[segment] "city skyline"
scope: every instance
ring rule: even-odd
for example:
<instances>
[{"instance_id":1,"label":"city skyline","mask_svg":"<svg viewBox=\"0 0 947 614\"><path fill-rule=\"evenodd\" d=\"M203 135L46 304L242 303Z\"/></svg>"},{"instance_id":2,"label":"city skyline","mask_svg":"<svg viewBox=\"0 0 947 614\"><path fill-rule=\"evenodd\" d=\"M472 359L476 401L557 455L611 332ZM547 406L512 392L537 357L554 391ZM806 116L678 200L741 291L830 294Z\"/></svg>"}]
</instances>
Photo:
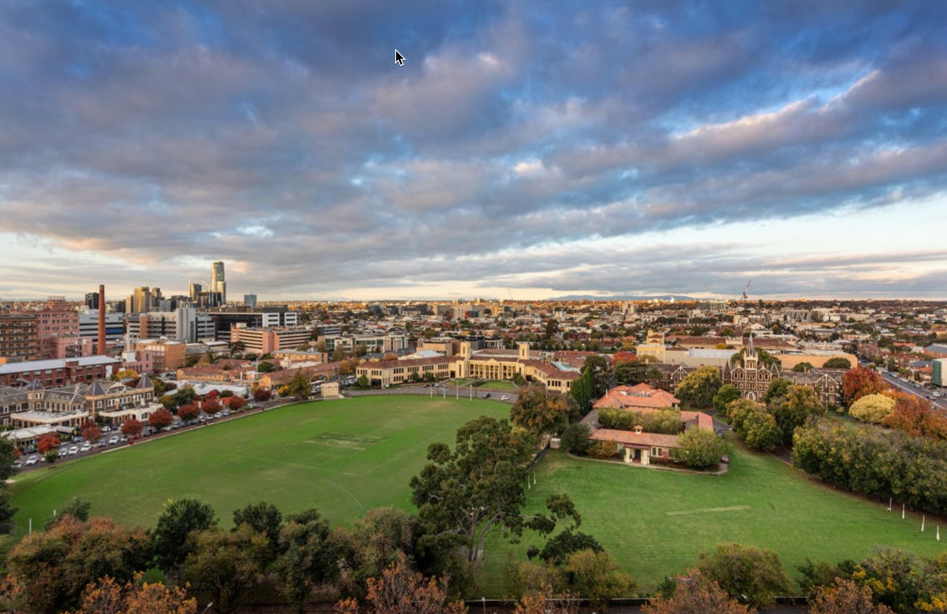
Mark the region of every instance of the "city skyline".
<instances>
[{"instance_id":1,"label":"city skyline","mask_svg":"<svg viewBox=\"0 0 947 614\"><path fill-rule=\"evenodd\" d=\"M947 269L947 45L940 31L947 5L927 2L722 2L552 5L531 1L462 5L415 0L393 5L364 1L334 5L275 2L267 5L182 1L168 5L35 2L0 5L0 34L8 51L0 61L0 165L0 298L80 297L105 283L109 301L142 285L188 295L188 280L207 280L213 262L226 262L228 296L278 300L511 298L532 300L572 295L683 295L737 299L752 278L751 298L947 298L943 282Z\"/></svg>"}]
</instances>

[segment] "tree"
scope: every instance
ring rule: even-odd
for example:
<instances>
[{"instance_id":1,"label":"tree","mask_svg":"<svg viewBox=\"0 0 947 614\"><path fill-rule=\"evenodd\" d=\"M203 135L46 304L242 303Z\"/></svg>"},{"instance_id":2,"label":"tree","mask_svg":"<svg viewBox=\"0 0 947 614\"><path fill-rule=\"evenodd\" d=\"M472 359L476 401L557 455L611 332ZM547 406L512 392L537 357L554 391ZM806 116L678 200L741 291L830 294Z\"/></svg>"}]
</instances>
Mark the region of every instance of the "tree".
<instances>
[{"instance_id":1,"label":"tree","mask_svg":"<svg viewBox=\"0 0 947 614\"><path fill-rule=\"evenodd\" d=\"M178 500L168 500L152 533L157 566L168 575L175 575L191 550L188 540L189 533L207 530L216 525L215 513L210 506L195 499L186 498Z\"/></svg>"},{"instance_id":2,"label":"tree","mask_svg":"<svg viewBox=\"0 0 947 614\"><path fill-rule=\"evenodd\" d=\"M160 583L149 583L141 581L143 574L139 572L135 576L134 580L127 583L123 587L114 578L107 576L100 579L95 583L87 586L83 594L81 607L69 614L197 614L197 601L193 598L189 598L186 591L180 587L170 588Z\"/></svg>"},{"instance_id":3,"label":"tree","mask_svg":"<svg viewBox=\"0 0 947 614\"><path fill-rule=\"evenodd\" d=\"M733 430L744 442L749 447L755 450L771 451L782 441L782 434L774 416L767 411L764 405L746 399L742 399L731 403L729 413Z\"/></svg>"},{"instance_id":4,"label":"tree","mask_svg":"<svg viewBox=\"0 0 947 614\"><path fill-rule=\"evenodd\" d=\"M586 454L591 446L591 439L590 441L591 430L588 425L580 423L575 423L568 426L563 432L561 438L561 445L568 451L575 454Z\"/></svg>"},{"instance_id":5,"label":"tree","mask_svg":"<svg viewBox=\"0 0 947 614\"><path fill-rule=\"evenodd\" d=\"M42 435L38 441L37 448L38 452L45 455L48 452L52 450L58 450L61 445L61 441L59 435L55 433L48 433L43 435ZM2 478L6 480L6 477Z\"/></svg>"},{"instance_id":6,"label":"tree","mask_svg":"<svg viewBox=\"0 0 947 614\"><path fill-rule=\"evenodd\" d=\"M268 373L276 369L276 366L272 362L268 361L261 361L257 366L257 371L260 373Z\"/></svg>"},{"instance_id":7,"label":"tree","mask_svg":"<svg viewBox=\"0 0 947 614\"><path fill-rule=\"evenodd\" d=\"M16 471L13 464L19 456L19 452L12 439L5 437L0 437L0 484L11 477Z\"/></svg>"},{"instance_id":8,"label":"tree","mask_svg":"<svg viewBox=\"0 0 947 614\"><path fill-rule=\"evenodd\" d=\"M92 421L86 421L81 428L82 436L86 441L94 442L102 437L102 429Z\"/></svg>"},{"instance_id":9,"label":"tree","mask_svg":"<svg viewBox=\"0 0 947 614\"><path fill-rule=\"evenodd\" d=\"M277 571L282 583L282 589L299 613L303 613L305 602L313 587L336 578L339 571L337 550L330 538L330 529L328 523L314 507L303 512L288 516L280 532L279 545L280 555L277 561Z\"/></svg>"},{"instance_id":10,"label":"tree","mask_svg":"<svg viewBox=\"0 0 947 614\"><path fill-rule=\"evenodd\" d=\"M272 396L272 390L260 387L256 387L251 391L255 402L265 402L270 400Z\"/></svg>"},{"instance_id":11,"label":"tree","mask_svg":"<svg viewBox=\"0 0 947 614\"><path fill-rule=\"evenodd\" d=\"M198 418L200 411L196 405L192 404L187 404L179 407L178 410L178 417L186 421L190 421Z\"/></svg>"},{"instance_id":12,"label":"tree","mask_svg":"<svg viewBox=\"0 0 947 614\"><path fill-rule=\"evenodd\" d=\"M241 525L246 524L252 529L266 538L273 558L277 554L279 543L279 537L282 525L282 513L274 504L264 501L254 504L248 504L244 508L233 511L233 520L235 529Z\"/></svg>"},{"instance_id":13,"label":"tree","mask_svg":"<svg viewBox=\"0 0 947 614\"><path fill-rule=\"evenodd\" d=\"M446 586L446 580L426 579L422 574L411 571L402 553L399 558L385 569L380 578L369 578L367 600L371 605L366 614L460 614L468 611L462 602L449 602ZM359 610L357 602L351 598L336 604L335 612L339 614L357 614Z\"/></svg>"},{"instance_id":14,"label":"tree","mask_svg":"<svg viewBox=\"0 0 947 614\"><path fill-rule=\"evenodd\" d=\"M574 380L570 385L570 394L573 398L578 406L581 414L583 415L587 414L594 399L594 391L590 375L586 373ZM518 386L525 385L525 381Z\"/></svg>"},{"instance_id":15,"label":"tree","mask_svg":"<svg viewBox=\"0 0 947 614\"><path fill-rule=\"evenodd\" d=\"M662 376L661 372L655 367L645 362L626 362L615 363L613 374L616 385L634 385L651 381L660 380Z\"/></svg>"},{"instance_id":16,"label":"tree","mask_svg":"<svg viewBox=\"0 0 947 614\"><path fill-rule=\"evenodd\" d=\"M583 550L590 550L596 552L604 552L604 549L595 538L590 535L577 531L567 529L548 539L541 551L532 547L527 554L531 558L538 555L541 560L552 565L559 566L565 565L569 556L573 553Z\"/></svg>"},{"instance_id":17,"label":"tree","mask_svg":"<svg viewBox=\"0 0 947 614\"><path fill-rule=\"evenodd\" d=\"M936 439L947 439L947 418L935 413L930 402L912 395L898 393L896 396L895 405L892 411L882 422L885 426L903 431L912 436Z\"/></svg>"},{"instance_id":18,"label":"tree","mask_svg":"<svg viewBox=\"0 0 947 614\"><path fill-rule=\"evenodd\" d=\"M538 591L533 591L523 595L516 604L513 614L578 614L579 610L578 602L568 593L558 596L554 595L552 587L548 584L544 584Z\"/></svg>"},{"instance_id":19,"label":"tree","mask_svg":"<svg viewBox=\"0 0 947 614\"><path fill-rule=\"evenodd\" d=\"M719 465L722 456L726 454L728 449L727 443L712 431L693 428L685 431L678 438L679 447L672 450L672 457L676 460L683 463L689 468L699 470L715 468Z\"/></svg>"},{"instance_id":20,"label":"tree","mask_svg":"<svg viewBox=\"0 0 947 614\"><path fill-rule=\"evenodd\" d=\"M707 580L698 569L690 570L689 575L676 579L674 594L669 597L658 597L652 600L650 604L643 608L643 614L749 614L753 611L748 607L729 597L725 591L715 582Z\"/></svg>"},{"instance_id":21,"label":"tree","mask_svg":"<svg viewBox=\"0 0 947 614\"><path fill-rule=\"evenodd\" d=\"M122 424L121 431L125 436L134 437L142 432L144 427L141 421L134 418L129 418Z\"/></svg>"},{"instance_id":22,"label":"tree","mask_svg":"<svg viewBox=\"0 0 947 614\"><path fill-rule=\"evenodd\" d=\"M828 360L824 363L823 368L828 369L851 369L852 365L850 360L846 358L842 357L833 357Z\"/></svg>"},{"instance_id":23,"label":"tree","mask_svg":"<svg viewBox=\"0 0 947 614\"><path fill-rule=\"evenodd\" d=\"M807 386L793 386L789 387L785 397L774 400L770 410L775 420L781 436L782 445L791 446L794 430L803 425L811 417L824 415L826 410L813 389Z\"/></svg>"},{"instance_id":24,"label":"tree","mask_svg":"<svg viewBox=\"0 0 947 614\"><path fill-rule=\"evenodd\" d=\"M842 380L843 394L845 401L849 406L862 397L868 395L882 393L885 389L885 384L881 377L872 369L860 366L856 366L855 368L850 370L842 376Z\"/></svg>"},{"instance_id":25,"label":"tree","mask_svg":"<svg viewBox=\"0 0 947 614\"><path fill-rule=\"evenodd\" d=\"M47 522L45 527L47 530L56 523L67 517L70 517L81 522L85 522L89 519L91 508L91 502L84 501L74 496L70 501L63 505L59 510L59 515L51 517Z\"/></svg>"},{"instance_id":26,"label":"tree","mask_svg":"<svg viewBox=\"0 0 947 614\"><path fill-rule=\"evenodd\" d=\"M270 553L266 537L256 532L248 524L242 524L230 533L216 527L193 533L189 538L189 552L184 560L181 574L182 580L190 583L194 590L203 592L211 597L216 610L225 614L233 612L262 581L265 565Z\"/></svg>"},{"instance_id":27,"label":"tree","mask_svg":"<svg viewBox=\"0 0 947 614\"><path fill-rule=\"evenodd\" d=\"M353 522L351 537L353 553L349 576L350 581L354 583L356 592L363 596L368 578L378 578L389 565L398 561L401 554L408 563L415 558L417 543L421 533L419 518L396 508L377 508L369 511L367 515Z\"/></svg>"},{"instance_id":28,"label":"tree","mask_svg":"<svg viewBox=\"0 0 947 614\"><path fill-rule=\"evenodd\" d=\"M731 402L741 398L742 394L739 388L731 384L727 384L722 386L714 396L712 402L714 407L718 413L725 417L727 416L727 407Z\"/></svg>"},{"instance_id":29,"label":"tree","mask_svg":"<svg viewBox=\"0 0 947 614\"><path fill-rule=\"evenodd\" d=\"M792 382L786 378L779 377L772 380L763 398L764 403L769 404L787 395Z\"/></svg>"},{"instance_id":30,"label":"tree","mask_svg":"<svg viewBox=\"0 0 947 614\"><path fill-rule=\"evenodd\" d=\"M707 365L700 367L685 377L677 387L675 394L682 402L694 407L708 407L712 405L713 398L723 385L717 367Z\"/></svg>"},{"instance_id":31,"label":"tree","mask_svg":"<svg viewBox=\"0 0 947 614\"><path fill-rule=\"evenodd\" d=\"M210 397L204 399L201 403L201 408L204 413L210 415L214 414L218 412L222 409L221 403L216 398Z\"/></svg>"},{"instance_id":32,"label":"tree","mask_svg":"<svg viewBox=\"0 0 947 614\"><path fill-rule=\"evenodd\" d=\"M864 422L879 424L894 411L896 401L889 396L881 394L871 394L862 397L850 405L849 413L854 419Z\"/></svg>"},{"instance_id":33,"label":"tree","mask_svg":"<svg viewBox=\"0 0 947 614\"><path fill-rule=\"evenodd\" d=\"M611 368L607 359L600 355L595 354L587 357L582 368L583 375L588 374L592 385L593 394L593 398L600 398L607 392L608 382L611 377Z\"/></svg>"},{"instance_id":34,"label":"tree","mask_svg":"<svg viewBox=\"0 0 947 614\"><path fill-rule=\"evenodd\" d=\"M570 580L570 584L575 590L577 594L590 600L594 607L605 608L610 599L632 595L635 587L635 583L606 552L598 552L587 549L570 554L567 559L565 569Z\"/></svg>"},{"instance_id":35,"label":"tree","mask_svg":"<svg viewBox=\"0 0 947 614\"><path fill-rule=\"evenodd\" d=\"M526 430L538 438L547 433L559 433L569 422L570 407L565 396L555 392L549 393L542 384L531 384L524 389L520 391L516 401L512 406L510 412L511 419L514 425Z\"/></svg>"},{"instance_id":36,"label":"tree","mask_svg":"<svg viewBox=\"0 0 947 614\"><path fill-rule=\"evenodd\" d=\"M149 426L155 429L159 429L172 425L174 417L172 413L166 409L162 408L155 411L148 417Z\"/></svg>"},{"instance_id":37,"label":"tree","mask_svg":"<svg viewBox=\"0 0 947 614\"><path fill-rule=\"evenodd\" d=\"M412 501L418 507L424 536L420 541L422 547L461 547L470 563L479 559L486 538L496 527L504 527L512 537L521 535L524 528L542 527L542 531L549 532L548 518L536 515L527 521L520 513L525 503L524 484L527 464L534 454L535 447L532 438L522 430L511 428L509 423L484 416L466 424L458 430L455 451L451 452L445 443L432 444L427 451L429 463L411 481ZM553 516L563 517L554 511Z\"/></svg>"},{"instance_id":38,"label":"tree","mask_svg":"<svg viewBox=\"0 0 947 614\"><path fill-rule=\"evenodd\" d=\"M364 374L363 374L357 378L356 383L356 387L363 389L367 389L370 385L368 377Z\"/></svg>"},{"instance_id":39,"label":"tree","mask_svg":"<svg viewBox=\"0 0 947 614\"><path fill-rule=\"evenodd\" d=\"M288 388L287 392L288 396L296 397L300 399L307 399L311 393L311 383L309 379L302 370L297 370L297 371L290 381L287 387Z\"/></svg>"},{"instance_id":40,"label":"tree","mask_svg":"<svg viewBox=\"0 0 947 614\"><path fill-rule=\"evenodd\" d=\"M239 411L247 405L247 401L243 398L238 396L234 396L224 399L223 403L230 409L233 411Z\"/></svg>"},{"instance_id":41,"label":"tree","mask_svg":"<svg viewBox=\"0 0 947 614\"><path fill-rule=\"evenodd\" d=\"M776 596L784 594L789 590L790 583L777 554L767 549L730 543L719 544L712 553L699 553L697 569L710 581L715 582L732 597L744 598L752 607L765 607L772 604Z\"/></svg>"},{"instance_id":42,"label":"tree","mask_svg":"<svg viewBox=\"0 0 947 614\"><path fill-rule=\"evenodd\" d=\"M808 362L801 362L793 367L792 370L793 372L804 373L810 371L814 368L812 364Z\"/></svg>"},{"instance_id":43,"label":"tree","mask_svg":"<svg viewBox=\"0 0 947 614\"><path fill-rule=\"evenodd\" d=\"M809 610L810 614L894 614L893 610L882 604L875 604L872 599L872 590L867 586L859 586L851 580L842 578L836 578L832 587L820 587L811 602Z\"/></svg>"},{"instance_id":44,"label":"tree","mask_svg":"<svg viewBox=\"0 0 947 614\"><path fill-rule=\"evenodd\" d=\"M7 560L11 583L21 594L28 610L36 614L59 612L78 605L83 591L87 585L105 576L110 576L120 583L132 580L135 573L146 568L151 557L151 542L142 529L132 529L117 525L109 518L94 518L86 523L69 516L46 531L29 534L11 551Z\"/></svg>"},{"instance_id":45,"label":"tree","mask_svg":"<svg viewBox=\"0 0 947 614\"><path fill-rule=\"evenodd\" d=\"M177 403L175 399L175 395L169 394L164 394L158 399L158 403L162 405L166 409L173 412L177 408Z\"/></svg>"},{"instance_id":46,"label":"tree","mask_svg":"<svg viewBox=\"0 0 947 614\"><path fill-rule=\"evenodd\" d=\"M19 509L12 505L12 499L9 493L5 489L0 491L0 534L7 535L12 534L15 529L14 517Z\"/></svg>"}]
</instances>

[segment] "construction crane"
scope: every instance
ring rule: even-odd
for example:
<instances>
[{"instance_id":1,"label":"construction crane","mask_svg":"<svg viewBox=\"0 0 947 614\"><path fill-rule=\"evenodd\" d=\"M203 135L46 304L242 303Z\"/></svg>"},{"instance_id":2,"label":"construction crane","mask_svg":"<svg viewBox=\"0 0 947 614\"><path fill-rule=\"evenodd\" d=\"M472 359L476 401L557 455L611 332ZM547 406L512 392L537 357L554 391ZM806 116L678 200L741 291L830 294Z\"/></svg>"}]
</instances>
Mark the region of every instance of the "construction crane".
<instances>
[{"instance_id":1,"label":"construction crane","mask_svg":"<svg viewBox=\"0 0 947 614\"><path fill-rule=\"evenodd\" d=\"M745 307L748 299L749 298L748 291L750 288L752 281L752 279L750 279L747 284L742 294L742 298L741 299L744 307Z\"/></svg>"}]
</instances>

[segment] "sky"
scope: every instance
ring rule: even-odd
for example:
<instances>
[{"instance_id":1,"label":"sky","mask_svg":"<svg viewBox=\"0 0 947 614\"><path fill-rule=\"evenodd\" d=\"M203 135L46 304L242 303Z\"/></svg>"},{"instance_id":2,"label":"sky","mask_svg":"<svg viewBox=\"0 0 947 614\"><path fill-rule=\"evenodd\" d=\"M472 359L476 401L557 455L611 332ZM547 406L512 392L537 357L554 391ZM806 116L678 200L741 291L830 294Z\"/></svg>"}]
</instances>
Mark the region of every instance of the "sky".
<instances>
[{"instance_id":1,"label":"sky","mask_svg":"<svg viewBox=\"0 0 947 614\"><path fill-rule=\"evenodd\" d=\"M0 11L0 299L82 295L105 283L112 298L139 286L161 287L165 295L186 292L188 280L209 281L211 261L225 261L230 300L251 292L264 299L552 298L573 295L685 295L736 299L751 280L750 298L946 298L947 282L947 2L932 0L766 0L541 1L377 0L156 1L3 0Z\"/></svg>"}]
</instances>

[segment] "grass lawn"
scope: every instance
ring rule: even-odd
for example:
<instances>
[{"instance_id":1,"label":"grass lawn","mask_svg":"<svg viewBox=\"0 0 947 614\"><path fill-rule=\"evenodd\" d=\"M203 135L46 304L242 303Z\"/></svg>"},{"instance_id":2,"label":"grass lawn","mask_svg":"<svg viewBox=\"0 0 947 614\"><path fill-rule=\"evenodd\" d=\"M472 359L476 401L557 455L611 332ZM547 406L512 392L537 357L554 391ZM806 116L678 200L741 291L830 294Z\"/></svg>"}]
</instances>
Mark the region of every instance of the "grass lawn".
<instances>
[{"instance_id":1,"label":"grass lawn","mask_svg":"<svg viewBox=\"0 0 947 614\"><path fill-rule=\"evenodd\" d=\"M284 514L315 506L331 521L348 523L373 507L394 506L412 510L408 482L424 465L428 444L439 441L453 445L457 427L482 415L508 417L509 406L492 401L391 395L306 403L253 414L237 419L22 474L11 484L18 536L26 533L30 517L35 529L74 495L92 503L92 515L108 515L123 524L153 527L166 499L196 497L211 504L225 525L230 525L233 510L264 499L275 504Z\"/></svg>"},{"instance_id":2,"label":"grass lawn","mask_svg":"<svg viewBox=\"0 0 947 614\"><path fill-rule=\"evenodd\" d=\"M528 492L529 508L539 510L551 493L568 492L582 516L581 530L596 537L609 553L635 578L640 591L652 591L666 576L685 571L696 563L698 552L709 551L719 542L735 542L769 548L778 553L789 576L797 577L796 567L807 558L835 562L848 558L859 560L877 545L895 547L921 555L930 555L947 550L947 533L943 542L935 541L935 526L939 521L947 532L947 522L928 516L926 532L920 532L921 517L912 513L902 522L900 509L890 513L882 505L857 498L807 480L803 474L770 457L734 450L730 472L720 477L692 475L573 459L559 451L552 451L537 465L537 484ZM509 550L523 561L528 544L542 542L526 534L521 544L510 546L494 535L479 577L484 595L501 594L504 589L503 568Z\"/></svg>"}]
</instances>

